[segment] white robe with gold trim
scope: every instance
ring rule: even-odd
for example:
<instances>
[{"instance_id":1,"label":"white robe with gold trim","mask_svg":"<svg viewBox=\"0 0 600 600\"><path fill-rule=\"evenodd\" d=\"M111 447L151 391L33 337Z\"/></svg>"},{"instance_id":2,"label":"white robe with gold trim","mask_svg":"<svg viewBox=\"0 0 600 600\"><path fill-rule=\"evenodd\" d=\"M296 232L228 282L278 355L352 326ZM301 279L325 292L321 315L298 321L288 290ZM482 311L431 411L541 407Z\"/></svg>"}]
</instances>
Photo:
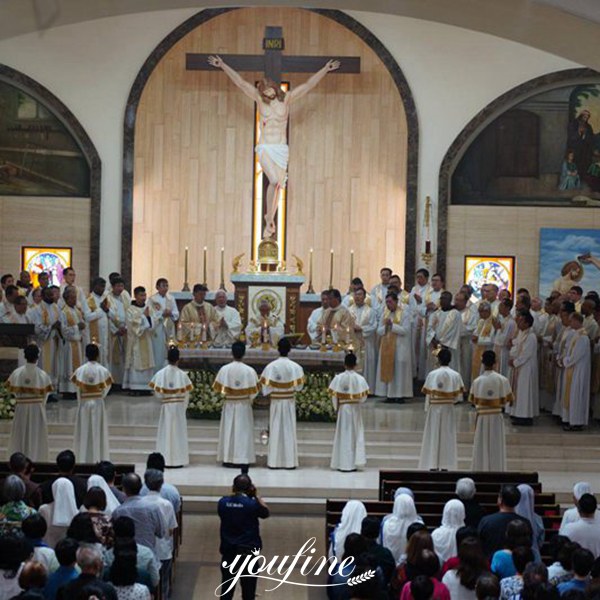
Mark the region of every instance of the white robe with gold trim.
<instances>
[{"instance_id":1,"label":"white robe with gold trim","mask_svg":"<svg viewBox=\"0 0 600 600\"><path fill-rule=\"evenodd\" d=\"M88 324L89 336L89 343L95 338L100 352L99 363L108 368L109 366L109 313L105 312L101 307L102 303L107 297L107 292L100 296L92 292L87 299L87 303L89 311L86 316L86 320Z\"/></svg>"},{"instance_id":2,"label":"white robe with gold trim","mask_svg":"<svg viewBox=\"0 0 600 600\"><path fill-rule=\"evenodd\" d=\"M112 379L109 371L97 362L91 361L84 364L76 370L72 377L72 382L77 388L78 406L75 424L74 451L79 461L83 463L96 463L102 460L110 460L109 445L108 420L104 400L109 391L112 384Z\"/></svg>"},{"instance_id":3,"label":"white robe with gold trim","mask_svg":"<svg viewBox=\"0 0 600 600\"><path fill-rule=\"evenodd\" d=\"M369 389L366 379L353 370L347 370L335 376L329 387L334 407L338 411L331 463L331 468L343 471L350 471L366 466L365 437L361 409L361 405L367 398Z\"/></svg>"},{"instance_id":4,"label":"white robe with gold trim","mask_svg":"<svg viewBox=\"0 0 600 600\"><path fill-rule=\"evenodd\" d=\"M453 308L447 311L439 309L429 316L427 336L428 359L427 363L428 371L433 370L437 361L435 355L433 355L430 345L434 338L444 347L450 350L452 357L449 367L457 372L460 367L460 344L461 322L461 315L457 310Z\"/></svg>"},{"instance_id":5,"label":"white robe with gold trim","mask_svg":"<svg viewBox=\"0 0 600 600\"><path fill-rule=\"evenodd\" d=\"M7 388L16 398L16 405L8 448L8 456L16 452L21 452L34 461L43 462L48 460L48 434L45 405L48 394L53 390L52 382L48 374L34 364L28 363L13 371L7 381Z\"/></svg>"},{"instance_id":6,"label":"white robe with gold trim","mask_svg":"<svg viewBox=\"0 0 600 600\"><path fill-rule=\"evenodd\" d=\"M77 389L71 378L73 374L84 362L84 335L85 329L79 329L78 324L84 322L85 317L79 306L71 307L65 304L62 309L61 321L62 325L61 329L64 342L62 345L62 356L61 360L62 370L59 386L60 392L76 393Z\"/></svg>"},{"instance_id":7,"label":"white robe with gold trim","mask_svg":"<svg viewBox=\"0 0 600 600\"><path fill-rule=\"evenodd\" d=\"M262 373L260 381L262 388L262 395L270 395L270 411L269 444L267 462L267 466L271 468L294 468L298 466L298 460L296 426L295 392L301 391L304 384L304 371L300 365L286 357L280 357L266 366Z\"/></svg>"},{"instance_id":8,"label":"white robe with gold trim","mask_svg":"<svg viewBox=\"0 0 600 600\"><path fill-rule=\"evenodd\" d=\"M224 396L223 410L221 416L217 457L217 461L225 463L240 464L251 464L255 462L254 420L253 416L252 403L260 389L258 375L254 369L240 361L234 361L220 368L213 385L213 389Z\"/></svg>"},{"instance_id":9,"label":"white robe with gold trim","mask_svg":"<svg viewBox=\"0 0 600 600\"><path fill-rule=\"evenodd\" d=\"M62 339L58 331L52 327L57 322L61 322L61 311L56 303L47 304L43 301L32 309L29 316L35 327L35 332L36 342L40 350L40 357L37 365L42 369L50 376L54 389L57 390L61 372L61 360L62 358L59 343L62 347Z\"/></svg>"},{"instance_id":10,"label":"white robe with gold trim","mask_svg":"<svg viewBox=\"0 0 600 600\"><path fill-rule=\"evenodd\" d=\"M191 381L184 371L173 365L168 365L155 374L149 385L155 396L161 403L161 408L157 432L156 451L164 455L166 466L184 466L189 464L189 456L186 414L189 396L189 392L193 389Z\"/></svg>"},{"instance_id":11,"label":"white robe with gold trim","mask_svg":"<svg viewBox=\"0 0 600 600\"><path fill-rule=\"evenodd\" d=\"M150 390L148 385L155 371L155 366L153 336L154 330L157 326L157 320L144 314L145 308L133 304L128 307L127 314L127 342L126 367L124 376L123 387L135 390L145 391Z\"/></svg>"},{"instance_id":12,"label":"white robe with gold trim","mask_svg":"<svg viewBox=\"0 0 600 600\"><path fill-rule=\"evenodd\" d=\"M419 469L438 469L457 470L457 430L454 404L461 401L464 390L464 384L459 373L448 366L442 366L429 373L424 384L422 391L426 396L426 403L428 407L426 421L423 435L419 465Z\"/></svg>"},{"instance_id":13,"label":"white robe with gold trim","mask_svg":"<svg viewBox=\"0 0 600 600\"><path fill-rule=\"evenodd\" d=\"M155 323L152 340L154 359L154 373L166 366L169 340L175 339L175 323L179 318L179 313L175 299L167 292L164 297L157 292L149 298L147 303L150 308L152 318ZM168 308L171 312L170 317L163 317L163 313Z\"/></svg>"}]
</instances>

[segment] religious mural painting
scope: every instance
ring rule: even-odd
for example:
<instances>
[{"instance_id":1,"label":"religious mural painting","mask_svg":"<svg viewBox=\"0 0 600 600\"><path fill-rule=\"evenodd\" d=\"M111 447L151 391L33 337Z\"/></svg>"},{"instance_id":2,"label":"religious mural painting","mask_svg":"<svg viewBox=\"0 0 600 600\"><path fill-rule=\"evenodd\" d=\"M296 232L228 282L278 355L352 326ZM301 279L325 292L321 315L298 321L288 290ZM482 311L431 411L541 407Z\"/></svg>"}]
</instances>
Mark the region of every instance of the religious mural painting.
<instances>
[{"instance_id":1,"label":"religious mural painting","mask_svg":"<svg viewBox=\"0 0 600 600\"><path fill-rule=\"evenodd\" d=\"M600 206L600 83L583 83L579 85L559 86L528 98L503 113L483 129L467 150L455 170L452 179L452 204L481 205L580 206Z\"/></svg>"},{"instance_id":2,"label":"religious mural painting","mask_svg":"<svg viewBox=\"0 0 600 600\"><path fill-rule=\"evenodd\" d=\"M90 170L83 152L68 129L42 102L5 81L0 81L0 195L11 196L47 196L90 197Z\"/></svg>"},{"instance_id":3,"label":"religious mural painting","mask_svg":"<svg viewBox=\"0 0 600 600\"><path fill-rule=\"evenodd\" d=\"M600 289L600 230L589 229L541 228L540 233L540 253L539 284L540 296L547 297L551 291L556 290L565 295L572 286L578 285L586 292L592 290Z\"/></svg>"},{"instance_id":4,"label":"religious mural painting","mask_svg":"<svg viewBox=\"0 0 600 600\"><path fill-rule=\"evenodd\" d=\"M499 289L507 289L512 293L514 289L515 265L515 257L511 256L467 256L465 258L465 269L464 282L473 288L473 295L477 300L481 300L481 289L484 284L493 284L497 285Z\"/></svg>"},{"instance_id":5,"label":"religious mural painting","mask_svg":"<svg viewBox=\"0 0 600 600\"><path fill-rule=\"evenodd\" d=\"M30 274L34 288L38 286L38 277L40 273L45 272L49 274L50 285L60 286L63 281L63 270L72 265L72 248L44 247L32 247L26 246L21 248L21 270L27 270Z\"/></svg>"}]
</instances>

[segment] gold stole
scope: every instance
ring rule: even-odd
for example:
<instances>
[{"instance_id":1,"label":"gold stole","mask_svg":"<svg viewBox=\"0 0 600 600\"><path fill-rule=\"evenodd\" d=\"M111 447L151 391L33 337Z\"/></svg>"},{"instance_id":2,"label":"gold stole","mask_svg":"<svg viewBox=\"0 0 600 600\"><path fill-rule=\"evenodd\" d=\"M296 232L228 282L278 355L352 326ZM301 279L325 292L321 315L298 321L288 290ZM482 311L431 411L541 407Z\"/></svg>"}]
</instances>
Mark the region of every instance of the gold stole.
<instances>
[{"instance_id":1,"label":"gold stole","mask_svg":"<svg viewBox=\"0 0 600 600\"><path fill-rule=\"evenodd\" d=\"M486 350L478 342L473 349L472 360L472 380L474 380L478 377L481 365L481 361L483 353ZM485 321L484 321L480 331L477 332L477 337L489 337L493 326L493 319L491 316Z\"/></svg>"},{"instance_id":2,"label":"gold stole","mask_svg":"<svg viewBox=\"0 0 600 600\"><path fill-rule=\"evenodd\" d=\"M99 343L99 319L94 320L89 323L90 337L91 340L94 340ZM98 307L96 303L95 298L91 295L87 299L88 306L92 312L96 311Z\"/></svg>"},{"instance_id":3,"label":"gold stole","mask_svg":"<svg viewBox=\"0 0 600 600\"><path fill-rule=\"evenodd\" d=\"M381 380L385 383L391 383L394 378L395 365L396 335L391 330L386 332L381 339L380 348L381 365L380 372ZM399 305L393 315L392 320L393 324L400 324L403 312ZM392 316L391 311L386 307L383 317L384 322Z\"/></svg>"},{"instance_id":4,"label":"gold stole","mask_svg":"<svg viewBox=\"0 0 600 600\"><path fill-rule=\"evenodd\" d=\"M70 340L69 342L71 350L72 371L75 371L81 364L81 341ZM64 312L66 316L68 326L71 327L77 326L78 322L73 313L78 313L79 309L76 307L72 309L65 306ZM79 316L81 321L82 319L81 314Z\"/></svg>"},{"instance_id":5,"label":"gold stole","mask_svg":"<svg viewBox=\"0 0 600 600\"><path fill-rule=\"evenodd\" d=\"M138 354L140 362L140 370L144 371L154 367L153 361L150 357L152 329L145 329L142 334L143 335L138 336ZM136 317L134 324L137 320L138 331L141 331L141 321L147 319L144 314L145 307L136 307ZM134 343L133 348L134 352L136 351Z\"/></svg>"},{"instance_id":6,"label":"gold stole","mask_svg":"<svg viewBox=\"0 0 600 600\"><path fill-rule=\"evenodd\" d=\"M570 394L572 383L574 373L575 365L566 368L565 389L563 399L563 405L566 410L569 410L570 406ZM579 329L571 342L567 355L571 353L579 339L585 331L583 328Z\"/></svg>"}]
</instances>

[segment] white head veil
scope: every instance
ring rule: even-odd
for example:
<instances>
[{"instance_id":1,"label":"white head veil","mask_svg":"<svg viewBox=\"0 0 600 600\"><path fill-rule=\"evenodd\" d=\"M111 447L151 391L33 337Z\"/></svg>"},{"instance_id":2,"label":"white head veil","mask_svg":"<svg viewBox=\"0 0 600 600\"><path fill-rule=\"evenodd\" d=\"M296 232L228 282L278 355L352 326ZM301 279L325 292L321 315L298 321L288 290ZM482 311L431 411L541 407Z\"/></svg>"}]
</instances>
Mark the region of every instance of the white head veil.
<instances>
[{"instance_id":1,"label":"white head veil","mask_svg":"<svg viewBox=\"0 0 600 600\"><path fill-rule=\"evenodd\" d=\"M593 494L592 488L589 482L582 481L575 484L573 488L573 494L578 502L584 494Z\"/></svg>"},{"instance_id":2,"label":"white head veil","mask_svg":"<svg viewBox=\"0 0 600 600\"><path fill-rule=\"evenodd\" d=\"M386 516L383 521L381 535L382 545L389 549L398 564L402 555L404 554L407 543L406 535L408 528L412 523L419 522L423 522L417 513L413 498L409 494L401 493L396 498L394 502L393 514Z\"/></svg>"},{"instance_id":3,"label":"white head veil","mask_svg":"<svg viewBox=\"0 0 600 600\"><path fill-rule=\"evenodd\" d=\"M464 521L465 517L465 511L463 503L460 500L454 499L447 502L444 507L441 526L433 531L432 535L432 539L435 551L439 558L442 564L449 558L457 555L456 535L456 531L465 525Z\"/></svg>"},{"instance_id":4,"label":"white head veil","mask_svg":"<svg viewBox=\"0 0 600 600\"><path fill-rule=\"evenodd\" d=\"M92 487L99 487L104 491L106 498L106 508L104 512L109 515L117 508L120 504L104 478L100 475L94 474L89 477L87 481L87 487L88 491Z\"/></svg>"},{"instance_id":5,"label":"white head veil","mask_svg":"<svg viewBox=\"0 0 600 600\"><path fill-rule=\"evenodd\" d=\"M62 527L68 527L74 516L78 514L78 510L75 498L74 487L71 481L65 478L58 478L52 485L52 493L54 499L52 505L52 525Z\"/></svg>"},{"instance_id":6,"label":"white head veil","mask_svg":"<svg viewBox=\"0 0 600 600\"><path fill-rule=\"evenodd\" d=\"M515 513L520 516L528 520L532 528L532 543L534 548L539 550L538 537L539 533L539 520L535 512L535 496L533 488L529 485L525 484L520 484L518 487L521 497L519 502L515 508Z\"/></svg>"},{"instance_id":7,"label":"white head veil","mask_svg":"<svg viewBox=\"0 0 600 600\"><path fill-rule=\"evenodd\" d=\"M361 534L362 521L367 516L367 512L363 502L356 500L351 500L346 503L343 509L340 522L333 533L333 552L340 561L344 554L344 545L347 536L353 533Z\"/></svg>"},{"instance_id":8,"label":"white head veil","mask_svg":"<svg viewBox=\"0 0 600 600\"><path fill-rule=\"evenodd\" d=\"M405 494L409 496L414 500L414 494L410 488L404 487L400 487L395 490L394 497L394 501L399 496L403 494Z\"/></svg>"}]
</instances>

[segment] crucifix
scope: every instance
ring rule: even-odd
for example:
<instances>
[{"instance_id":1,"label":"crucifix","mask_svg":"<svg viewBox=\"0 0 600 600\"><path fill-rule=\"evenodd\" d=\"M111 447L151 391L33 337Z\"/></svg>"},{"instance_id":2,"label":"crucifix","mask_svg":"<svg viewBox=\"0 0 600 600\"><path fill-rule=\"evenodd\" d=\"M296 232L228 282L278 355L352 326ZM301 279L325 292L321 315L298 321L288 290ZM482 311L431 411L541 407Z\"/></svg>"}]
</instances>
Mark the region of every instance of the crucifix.
<instances>
[{"instance_id":1,"label":"crucifix","mask_svg":"<svg viewBox=\"0 0 600 600\"><path fill-rule=\"evenodd\" d=\"M263 43L264 55L234 55L186 54L186 70L209 70L220 69L249 97L257 103L257 137L254 173L261 176L254 178L254 204L255 224L253 228L253 259L256 255L256 250L261 239L274 239L278 244L281 261L285 256L285 212L289 151L287 140L290 104L310 91L329 73L360 73L360 57L296 56L283 55L284 41L281 27L266 26ZM305 83L290 91L282 90L281 79L284 72L313 74ZM263 72L265 77L255 86L242 78L238 71ZM268 180L266 195L263 189L263 172Z\"/></svg>"}]
</instances>

